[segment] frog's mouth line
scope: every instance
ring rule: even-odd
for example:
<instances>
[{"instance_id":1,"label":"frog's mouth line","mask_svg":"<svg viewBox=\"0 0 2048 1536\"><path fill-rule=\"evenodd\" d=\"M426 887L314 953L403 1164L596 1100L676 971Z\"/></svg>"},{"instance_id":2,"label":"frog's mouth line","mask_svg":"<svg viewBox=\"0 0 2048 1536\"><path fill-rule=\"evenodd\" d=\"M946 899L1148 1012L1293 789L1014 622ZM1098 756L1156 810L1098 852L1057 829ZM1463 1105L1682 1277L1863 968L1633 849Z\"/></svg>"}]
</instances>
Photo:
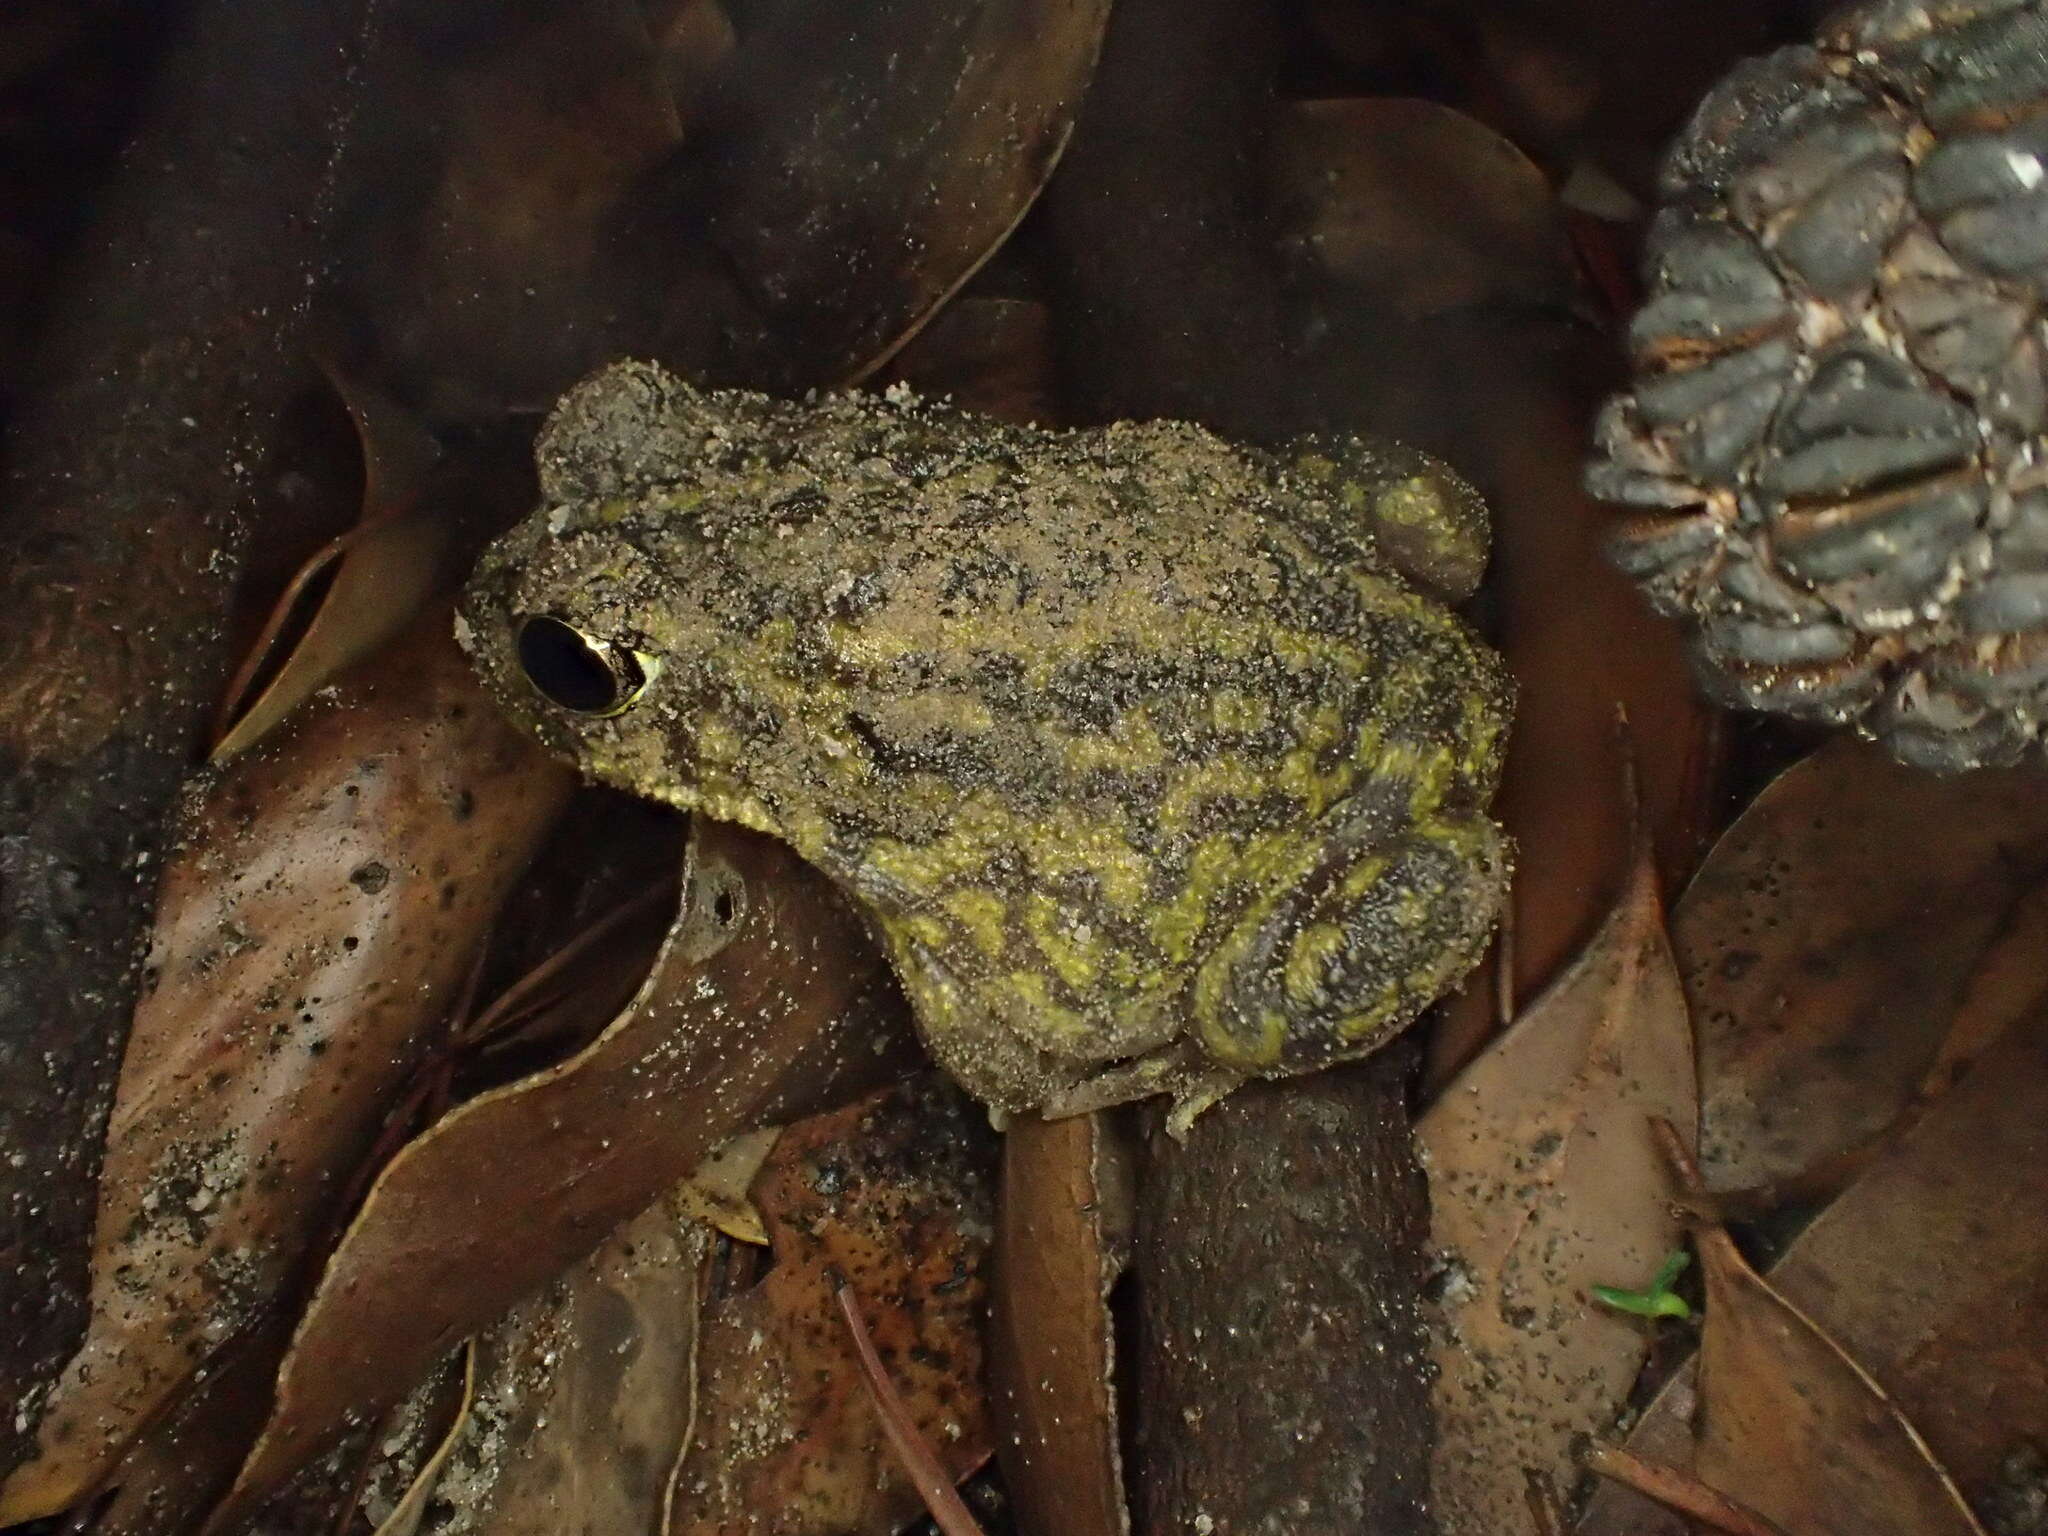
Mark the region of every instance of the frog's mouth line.
<instances>
[{"instance_id":1,"label":"frog's mouth line","mask_svg":"<svg viewBox=\"0 0 2048 1536\"><path fill-rule=\"evenodd\" d=\"M530 685L548 702L573 713L598 718L616 717L637 703L662 670L660 658L595 636L555 616L529 615L517 621L515 652L520 670Z\"/></svg>"}]
</instances>

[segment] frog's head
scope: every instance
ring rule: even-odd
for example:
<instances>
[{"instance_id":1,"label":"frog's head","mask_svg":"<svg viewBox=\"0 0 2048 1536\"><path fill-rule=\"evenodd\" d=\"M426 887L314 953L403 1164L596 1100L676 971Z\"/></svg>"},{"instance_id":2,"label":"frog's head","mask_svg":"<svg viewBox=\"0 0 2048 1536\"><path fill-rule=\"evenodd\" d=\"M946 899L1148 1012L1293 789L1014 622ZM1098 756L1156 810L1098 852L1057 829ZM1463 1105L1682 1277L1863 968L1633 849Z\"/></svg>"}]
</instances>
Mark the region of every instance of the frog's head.
<instances>
[{"instance_id":1,"label":"frog's head","mask_svg":"<svg viewBox=\"0 0 2048 1536\"><path fill-rule=\"evenodd\" d=\"M459 634L501 705L549 746L574 759L587 775L631 791L669 799L694 773L692 714L669 696L678 678L663 640L654 634L660 587L649 558L615 525L575 526L582 519L545 509L487 551L461 600Z\"/></svg>"}]
</instances>

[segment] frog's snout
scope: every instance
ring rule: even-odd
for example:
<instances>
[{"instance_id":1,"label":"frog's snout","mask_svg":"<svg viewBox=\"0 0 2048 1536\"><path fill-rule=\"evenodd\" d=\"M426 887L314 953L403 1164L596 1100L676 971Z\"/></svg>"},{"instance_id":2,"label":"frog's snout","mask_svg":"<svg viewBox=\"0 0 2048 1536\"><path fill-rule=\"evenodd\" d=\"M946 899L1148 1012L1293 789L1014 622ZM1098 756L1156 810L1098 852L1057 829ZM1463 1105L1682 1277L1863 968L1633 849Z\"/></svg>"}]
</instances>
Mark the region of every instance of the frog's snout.
<instances>
[{"instance_id":1,"label":"frog's snout","mask_svg":"<svg viewBox=\"0 0 2048 1536\"><path fill-rule=\"evenodd\" d=\"M515 643L518 664L528 683L544 698L561 709L604 719L622 714L638 702L661 671L660 658L627 646L610 642L554 615L532 614L517 620Z\"/></svg>"}]
</instances>

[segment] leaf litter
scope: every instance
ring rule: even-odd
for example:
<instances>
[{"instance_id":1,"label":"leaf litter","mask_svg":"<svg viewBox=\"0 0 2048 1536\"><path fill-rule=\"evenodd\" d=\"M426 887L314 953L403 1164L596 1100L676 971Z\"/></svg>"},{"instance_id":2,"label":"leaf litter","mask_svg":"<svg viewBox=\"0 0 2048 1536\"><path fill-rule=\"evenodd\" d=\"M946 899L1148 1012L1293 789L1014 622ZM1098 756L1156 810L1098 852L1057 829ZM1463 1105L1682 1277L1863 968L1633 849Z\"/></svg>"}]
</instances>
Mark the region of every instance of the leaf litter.
<instances>
[{"instance_id":1,"label":"leaf litter","mask_svg":"<svg viewBox=\"0 0 2048 1536\"><path fill-rule=\"evenodd\" d=\"M1649 1346L1641 1325L1597 1303L1594 1286L1650 1275L1683 1233L1649 1128L1653 1117L1690 1125L1696 1100L1690 1035L1647 847L1641 847L1628 892L1590 947L1493 1047L1468 1066L1417 1125L1431 1181L1434 1244L1442 1251L1442 1322L1436 1350L1439 1433L1432 1485L1446 1536L1493 1536L1526 1520L1526 1469L1563 1490L1573 1484L1575 1441L1609 1426L1625 1403Z\"/></svg>"},{"instance_id":2,"label":"leaf litter","mask_svg":"<svg viewBox=\"0 0 2048 1536\"><path fill-rule=\"evenodd\" d=\"M605 1239L610 1230L677 1182L729 1135L826 1105L905 1071L912 1049L902 1003L856 917L826 882L777 843L734 827L700 823L692 843L685 898L654 968L629 1006L588 1047L566 1061L464 1103L407 1146L382 1173L324 1272L279 1375L277 1408L216 1524L223 1526L289 1477L352 1416L392 1404L448 1349Z\"/></svg>"},{"instance_id":3,"label":"leaf litter","mask_svg":"<svg viewBox=\"0 0 2048 1536\"><path fill-rule=\"evenodd\" d=\"M971 277L1036 193L1085 78L1079 45L1102 8L1076 7L1017 55L1029 129L993 147L974 122L977 96L933 70L896 104L938 126L883 171L877 204L914 211L827 241L789 224L777 148L801 147L828 200L863 184L861 124L825 143L783 75L732 73L744 45L763 50L816 24L788 7L677 1L625 11L565 3L553 24L483 35L403 21L401 83L416 90L455 68L457 130L429 161L426 199L391 196L392 219L365 210L405 180L358 183L355 303L404 396L440 407L538 403L644 319L649 293L673 348L753 376L814 382L900 354L906 372L934 347L967 353L961 393L1020 358L1018 377L989 391L1017 414L1057 416L1052 347L1072 333L1029 281L1029 245L998 287ZM1780 1262L1769 1283L1836 1336L1905 1408L1974 1499L2024 1483L2030 1421L2014 1410L2038 1372L2039 1258L2021 1233L2041 1156L2023 1117L2048 1118L2014 1032L2037 1016L2048 905L2032 875L2027 799L1971 780L1948 809L1926 813L1931 784L1884 778L1839 748L1807 765L1813 786L1772 791L1820 815L1876 805L1858 838L1806 836L1793 815L1751 829L1752 852L1780 855L1773 886L1689 894L1671 924L1705 1036L1708 1153L1724 1191L1847 1190ZM1702 713L1640 613L1596 598L1598 529L1570 482L1583 413L1566 348L1533 365L1499 309L1549 304L1556 269L1513 235L1435 252L1430 237L1521 220L1539 244L1562 167L1606 159L1616 185L1646 192L1645 164L1601 137L1679 111L1723 51L1760 40L1759 4L1716 19L1736 36L1687 39L1680 71L1639 70L1641 15L1586 0L1462 1L1444 10L1476 40L1461 116L1443 106L1357 101L1283 107L1305 180L1378 154L1408 163L1380 189L1361 171L1294 206L1356 288L1351 305L1310 302L1302 328L1371 377L1339 395L1490 479L1503 519L1499 619L1524 668L1528 739L1583 747L1535 752L1514 815L1525 851L1517 969L1525 992L1555 970L1601 917L1628 864L1618 776L1582 766L1619 757L1612 704L1626 697L1666 878L1684 871L1713 765ZM1073 1310L1080 1369L1062 1376L1046 1412L1086 1426L1076 1463L1095 1492L1112 1485L1105 1233L1084 1221L1056 1228L1090 1304ZM517 1092L534 1060L601 1047L617 1008L602 999L607 940L575 982L529 997L455 1091ZM388 1187L380 1220L420 1245L449 1242L471 1267L419 1292L434 1317L481 1329L502 1300L501 1257L446 1197L401 1213ZM1305 25L1334 57L1441 60L1445 47L1418 18L1309 4ZM756 117L727 120L765 172L728 185L718 210L676 199L667 175L709 144L710 104L751 91ZM203 1390L170 1406L137 1441L130 1465L201 1461ZM702 216L741 257L751 297L723 309L681 226ZM370 1332L414 1298L415 1270L366 1262L356 1284L397 1289L342 1316ZM1491 157L1499 183L1448 225L1423 206ZM230 1156L170 1193L211 1207L240 1198ZM904 4L872 26L935 33L905 58L950 58L926 4ZM547 1267L601 1236L608 1207L543 1238ZM616 217L631 204L644 219L619 241L664 282L617 283ZM1656 1265L1632 1254L1582 1266L1593 1282L1638 1285ZM532 1144L576 1160L590 1143L529 1128ZM109 1529L151 1529L124 1485ZM1884 965L1899 955L1932 961L1922 979ZM557 173L523 184L535 144ZM1844 1322L1855 1297L1874 1298L1868 1324ZM459 1182L475 1164L451 1156L438 1172ZM1932 871L1917 897L1901 900L1902 881ZM472 1305L447 1300L467 1282L485 1293ZM1523 161L1488 123L1543 162ZM1647 1163L1615 1184L1650 1183Z\"/></svg>"},{"instance_id":4,"label":"leaf litter","mask_svg":"<svg viewBox=\"0 0 2048 1536\"><path fill-rule=\"evenodd\" d=\"M88 1494L129 1441L229 1342L280 1303L404 1081L442 1027L485 928L567 793L568 775L491 710L440 614L297 717L290 731L216 775L191 797L181 842L166 873L148 965L109 1126L87 1336L47 1402L36 1453L0 1490L0 1520L53 1512Z\"/></svg>"}]
</instances>

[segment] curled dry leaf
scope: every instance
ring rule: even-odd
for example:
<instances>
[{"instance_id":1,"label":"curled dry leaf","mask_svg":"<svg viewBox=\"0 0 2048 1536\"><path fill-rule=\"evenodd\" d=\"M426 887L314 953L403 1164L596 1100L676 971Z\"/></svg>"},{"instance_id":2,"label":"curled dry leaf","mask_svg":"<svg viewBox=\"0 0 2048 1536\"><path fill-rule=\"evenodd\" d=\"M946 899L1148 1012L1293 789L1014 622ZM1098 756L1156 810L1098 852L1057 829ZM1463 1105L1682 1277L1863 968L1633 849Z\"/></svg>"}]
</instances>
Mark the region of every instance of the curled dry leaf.
<instances>
[{"instance_id":1,"label":"curled dry leaf","mask_svg":"<svg viewBox=\"0 0 2048 1536\"><path fill-rule=\"evenodd\" d=\"M1507 140L1474 119L1435 102L1395 98L1301 101L1288 107L1273 143L1279 221L1304 258L1356 285L1358 299L1390 317L1411 321L1477 305L1558 304L1572 294L1559 218L1543 173Z\"/></svg>"},{"instance_id":2,"label":"curled dry leaf","mask_svg":"<svg viewBox=\"0 0 2048 1536\"><path fill-rule=\"evenodd\" d=\"M1708 1301L1700 1364L1702 1411L1695 1466L1700 1478L1800 1536L1985 1536L1955 1485L1903 1414L1870 1376L1829 1336L1750 1269L1725 1233L1717 1229L1697 1235Z\"/></svg>"},{"instance_id":3,"label":"curled dry leaf","mask_svg":"<svg viewBox=\"0 0 2048 1536\"><path fill-rule=\"evenodd\" d=\"M290 732L204 783L190 805L180 846L166 870L149 960L108 1130L92 1268L91 1316L86 1338L51 1392L32 1457L0 1490L0 1523L54 1512L91 1491L124 1446L223 1344L260 1319L296 1274L410 1070L439 1028L497 906L568 793L569 777L489 706L440 611L305 712Z\"/></svg>"},{"instance_id":4,"label":"curled dry leaf","mask_svg":"<svg viewBox=\"0 0 2048 1536\"><path fill-rule=\"evenodd\" d=\"M1129 1253L1132 1189L1128 1158L1114 1154L1110 1118L1098 1113L1048 1122L1029 1115L1014 1120L1005 1134L989 1325L990 1380L998 1459L1022 1530L1047 1536L1125 1536L1129 1530L1115 1388L1115 1332L1108 1297Z\"/></svg>"},{"instance_id":5,"label":"curled dry leaf","mask_svg":"<svg viewBox=\"0 0 2048 1536\"><path fill-rule=\"evenodd\" d=\"M2048 1163L2048 1012L2012 1028L1906 1136L1877 1156L1860 1178L1799 1236L1769 1273L1772 1288L1841 1344L1891 1395L1972 1500L1981 1504L1999 1482L2001 1464L2016 1445L2048 1443L2048 1182L2039 1173ZM1690 1366L1663 1389L1628 1438L1628 1448L1653 1461L1690 1467L1697 1384ZM1665 1536L1655 1514L1625 1490L1601 1488L1579 1528L1581 1536Z\"/></svg>"},{"instance_id":6,"label":"curled dry leaf","mask_svg":"<svg viewBox=\"0 0 2048 1536\"><path fill-rule=\"evenodd\" d=\"M859 382L881 367L994 252L1032 204L1064 149L1101 45L1109 0L993 0L964 7L939 0L828 10L784 0L756 9L725 84L709 214L714 238L779 340L780 355L802 359L801 377L769 378L766 357L747 368L757 383Z\"/></svg>"},{"instance_id":7,"label":"curled dry leaf","mask_svg":"<svg viewBox=\"0 0 2048 1536\"><path fill-rule=\"evenodd\" d=\"M383 1172L326 1269L279 1376L277 1410L216 1521L223 1526L288 1477L351 1416L376 1412L401 1397L440 1355L599 1244L611 1230L675 1184L727 1135L817 1109L901 1073L914 1050L902 1002L859 920L824 879L777 842L729 826L700 822L690 847L683 905L650 975L625 1011L576 1057L463 1104L403 1150Z\"/></svg>"},{"instance_id":8,"label":"curled dry leaf","mask_svg":"<svg viewBox=\"0 0 2048 1536\"><path fill-rule=\"evenodd\" d=\"M1495 1536L1526 1521L1525 1468L1563 1489L1574 1482L1573 1438L1608 1428L1626 1400L1649 1342L1640 1325L1593 1302L1595 1284L1632 1284L1652 1273L1682 1235L1649 1123L1656 1116L1690 1129L1695 1100L1691 1039L1647 851L1641 851L1629 890L1586 953L1448 1088L1417 1129L1431 1177L1434 1237L1450 1264L1435 1395L1441 1423L1432 1479L1445 1536Z\"/></svg>"},{"instance_id":9,"label":"curled dry leaf","mask_svg":"<svg viewBox=\"0 0 2048 1536\"><path fill-rule=\"evenodd\" d=\"M461 1351L460 1389L446 1431L422 1458L412 1481L388 1513L378 1518L373 1536L416 1536L441 1474L461 1442L463 1431L469 1422L475 1399L477 1346L473 1339ZM402 1432L415 1426L404 1426L398 1439L405 1450L414 1436Z\"/></svg>"},{"instance_id":10,"label":"curled dry leaf","mask_svg":"<svg viewBox=\"0 0 2048 1536\"><path fill-rule=\"evenodd\" d=\"M701 1351L698 1429L690 1454L677 1469L669 1536L890 1536L923 1506L890 1449L834 1297L841 1284L850 1288L892 1382L906 1401L911 1419L957 1481L988 1457L990 1436L981 1389L983 1269L991 1231L995 1146L981 1110L951 1083L934 1074L785 1131L753 1189L774 1247L775 1265L755 1287L718 1305L705 1320Z\"/></svg>"},{"instance_id":11,"label":"curled dry leaf","mask_svg":"<svg viewBox=\"0 0 2048 1536\"><path fill-rule=\"evenodd\" d=\"M1632 831L1624 784L1633 761L1642 814L1667 883L1692 866L1714 777L1710 714L1699 703L1681 648L1600 552L1613 518L1580 489L1580 456L1608 367L1601 339L1567 319L1577 293L1568 242L1550 185L1534 165L1487 127L1439 105L1394 99L1298 103L1277 119L1272 145L1276 205L1323 343L1305 363L1371 427L1443 457L1484 492L1494 515L1491 617L1518 686L1515 721L1497 810L1519 848L1508 928L1512 938L1510 997L1499 999L1492 967L1484 968L1450 1006L1432 1041L1432 1081L1445 1082L1525 996L1548 983L1593 935L1630 879Z\"/></svg>"},{"instance_id":12,"label":"curled dry leaf","mask_svg":"<svg viewBox=\"0 0 2048 1536\"><path fill-rule=\"evenodd\" d=\"M767 1229L747 1192L782 1133L782 1127L768 1127L731 1138L715 1148L676 1192L676 1198L690 1216L738 1241L763 1246L769 1242Z\"/></svg>"},{"instance_id":13,"label":"curled dry leaf","mask_svg":"<svg viewBox=\"0 0 2048 1536\"><path fill-rule=\"evenodd\" d=\"M1861 743L1843 738L1782 774L1721 839L1674 912L1673 934L1699 1039L1702 1164L1711 1187L1734 1190L1786 1178L1881 1131L1920 1088L1967 998L1974 1013L1968 1029L1978 1041L1998 1032L1985 1013L2004 1019L2031 1015L2048 989L2031 958L2048 939L2048 910L2037 894L2048 878L2048 776L2037 770L1986 770L1946 779L1902 767Z\"/></svg>"},{"instance_id":14,"label":"curled dry leaf","mask_svg":"<svg viewBox=\"0 0 2048 1536\"><path fill-rule=\"evenodd\" d=\"M401 633L424 605L437 583L453 527L420 500L422 489L440 451L438 442L402 408L371 387L329 368L327 374L348 408L360 445L364 471L361 520L355 528L316 553L280 599L280 608L225 702L222 733L209 758L217 764L246 749L344 668L364 658ZM335 574L306 628L260 692L248 699L238 696L263 662L284 610L290 610L304 586L332 565Z\"/></svg>"}]
</instances>

